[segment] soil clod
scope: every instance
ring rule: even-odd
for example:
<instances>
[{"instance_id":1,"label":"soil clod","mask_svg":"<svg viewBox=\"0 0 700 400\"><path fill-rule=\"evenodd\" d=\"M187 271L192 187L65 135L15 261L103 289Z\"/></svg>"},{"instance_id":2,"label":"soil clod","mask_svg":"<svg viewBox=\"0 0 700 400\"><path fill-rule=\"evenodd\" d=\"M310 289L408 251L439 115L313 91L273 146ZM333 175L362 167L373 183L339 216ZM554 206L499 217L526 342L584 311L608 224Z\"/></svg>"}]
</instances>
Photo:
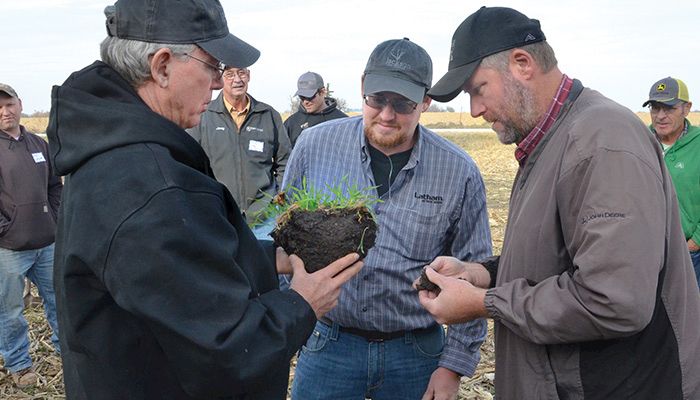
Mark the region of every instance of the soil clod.
<instances>
[{"instance_id":1,"label":"soil clod","mask_svg":"<svg viewBox=\"0 0 700 400\"><path fill-rule=\"evenodd\" d=\"M427 290L439 294L441 290L440 287L431 281L429 279L425 270L429 267L424 267L420 276L419 281L416 285L417 290Z\"/></svg>"},{"instance_id":2,"label":"soil clod","mask_svg":"<svg viewBox=\"0 0 700 400\"><path fill-rule=\"evenodd\" d=\"M277 246L281 246L288 254L295 254L303 260L307 272L314 272L325 267L334 261L352 252L357 252L363 259L376 240L377 228L375 220L367 207L333 209L322 208L314 210L290 209L271 234Z\"/></svg>"}]
</instances>

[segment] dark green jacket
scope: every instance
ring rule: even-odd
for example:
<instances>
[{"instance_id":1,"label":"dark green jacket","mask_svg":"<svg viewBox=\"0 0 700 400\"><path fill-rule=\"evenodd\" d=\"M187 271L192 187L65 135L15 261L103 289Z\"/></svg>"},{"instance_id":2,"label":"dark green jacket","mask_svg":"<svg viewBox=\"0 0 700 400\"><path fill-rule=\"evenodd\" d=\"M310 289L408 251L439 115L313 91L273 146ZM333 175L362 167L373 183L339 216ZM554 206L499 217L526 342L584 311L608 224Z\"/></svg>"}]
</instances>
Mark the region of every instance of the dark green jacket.
<instances>
[{"instance_id":1,"label":"dark green jacket","mask_svg":"<svg viewBox=\"0 0 700 400\"><path fill-rule=\"evenodd\" d=\"M279 191L287 159L291 150L291 144L279 113L270 106L256 100L249 95L251 103L249 112L239 130L225 106L222 92L209 106L197 127L188 130L191 136L201 145L209 159L215 178L227 187L244 212L251 215L265 207L273 196Z\"/></svg>"}]
</instances>

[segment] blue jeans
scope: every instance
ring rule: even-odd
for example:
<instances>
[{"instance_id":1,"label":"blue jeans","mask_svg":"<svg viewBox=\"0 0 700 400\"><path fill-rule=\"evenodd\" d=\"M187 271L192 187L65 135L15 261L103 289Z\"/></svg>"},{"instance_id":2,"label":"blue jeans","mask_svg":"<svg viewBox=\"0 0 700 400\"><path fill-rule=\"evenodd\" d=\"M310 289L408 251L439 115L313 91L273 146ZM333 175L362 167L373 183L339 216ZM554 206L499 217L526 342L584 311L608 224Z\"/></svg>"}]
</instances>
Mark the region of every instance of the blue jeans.
<instances>
[{"instance_id":1,"label":"blue jeans","mask_svg":"<svg viewBox=\"0 0 700 400\"><path fill-rule=\"evenodd\" d=\"M444 346L444 330L439 326L418 335L407 333L402 337L387 341L371 342L359 336L341 332L335 323L331 326L318 322L315 329L300 353L295 371L292 387L292 400L363 400L368 397L375 400L402 399L420 399L426 391L431 375L438 366L438 362Z\"/></svg>"},{"instance_id":2,"label":"blue jeans","mask_svg":"<svg viewBox=\"0 0 700 400\"><path fill-rule=\"evenodd\" d=\"M700 251L690 252L690 256L692 261L696 277L697 280L700 288Z\"/></svg>"},{"instance_id":3,"label":"blue jeans","mask_svg":"<svg viewBox=\"0 0 700 400\"><path fill-rule=\"evenodd\" d=\"M57 324L55 296L53 282L53 266L54 244L40 249L17 251L0 248L0 353L4 360L4 365L6 369L13 373L32 366L32 362L29 352L28 324L23 315L24 304L23 299L24 280L25 276L36 285L43 300L46 317L52 330L51 340L56 351L60 353L60 348L57 336L58 329Z\"/></svg>"}]
</instances>

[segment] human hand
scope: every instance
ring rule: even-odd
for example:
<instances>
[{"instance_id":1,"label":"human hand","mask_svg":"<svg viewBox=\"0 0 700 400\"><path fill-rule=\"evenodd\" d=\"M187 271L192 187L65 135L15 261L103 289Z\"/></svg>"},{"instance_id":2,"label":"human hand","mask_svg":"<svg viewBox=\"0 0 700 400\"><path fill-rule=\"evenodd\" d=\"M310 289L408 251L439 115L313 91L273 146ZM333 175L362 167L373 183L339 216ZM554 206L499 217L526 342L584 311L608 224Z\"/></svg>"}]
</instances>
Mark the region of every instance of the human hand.
<instances>
[{"instance_id":1,"label":"human hand","mask_svg":"<svg viewBox=\"0 0 700 400\"><path fill-rule=\"evenodd\" d=\"M488 288L491 279L489 273L481 264L462 261L453 257L439 256L428 265L428 267L432 268L444 276L449 276L468 281L477 287Z\"/></svg>"},{"instance_id":2,"label":"human hand","mask_svg":"<svg viewBox=\"0 0 700 400\"><path fill-rule=\"evenodd\" d=\"M336 306L342 285L353 277L360 271L363 266L363 262L358 260L360 256L356 253L351 253L335 261L324 268L313 273L306 272L303 261L295 255L288 256L293 270L293 275L290 288L300 294L310 305L314 311L317 318L320 318Z\"/></svg>"},{"instance_id":3,"label":"human hand","mask_svg":"<svg viewBox=\"0 0 700 400\"><path fill-rule=\"evenodd\" d=\"M419 301L423 306L434 318L438 323L445 324L450 324L463 323L488 316L484 303L484 298L486 293L486 289L476 287L469 282L465 280L444 276L429 268L425 270L429 279L441 289L439 294L430 291L424 290L419 291Z\"/></svg>"},{"instance_id":4,"label":"human hand","mask_svg":"<svg viewBox=\"0 0 700 400\"><path fill-rule=\"evenodd\" d=\"M457 399L460 382L460 376L456 373L444 367L438 367L432 374L426 391L421 400L455 400Z\"/></svg>"},{"instance_id":5,"label":"human hand","mask_svg":"<svg viewBox=\"0 0 700 400\"><path fill-rule=\"evenodd\" d=\"M276 269L278 274L292 274L293 270L289 257L282 247L276 247Z\"/></svg>"},{"instance_id":6,"label":"human hand","mask_svg":"<svg viewBox=\"0 0 700 400\"><path fill-rule=\"evenodd\" d=\"M689 251L694 252L700 250L700 246L691 238L689 239L688 239L687 243Z\"/></svg>"}]
</instances>

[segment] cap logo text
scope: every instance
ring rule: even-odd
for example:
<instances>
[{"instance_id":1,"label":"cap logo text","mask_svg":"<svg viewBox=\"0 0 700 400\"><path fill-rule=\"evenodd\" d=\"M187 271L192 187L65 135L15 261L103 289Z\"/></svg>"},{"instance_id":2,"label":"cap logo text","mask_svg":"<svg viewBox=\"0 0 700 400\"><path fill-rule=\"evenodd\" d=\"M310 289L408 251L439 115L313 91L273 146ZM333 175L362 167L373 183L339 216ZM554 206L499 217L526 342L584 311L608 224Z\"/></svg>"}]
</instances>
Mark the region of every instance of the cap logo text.
<instances>
[{"instance_id":1,"label":"cap logo text","mask_svg":"<svg viewBox=\"0 0 700 400\"><path fill-rule=\"evenodd\" d=\"M387 58L386 63L387 66L393 67L404 70L408 70L412 68L409 64L399 61L406 52L402 50L393 49L395 50L391 50L389 54L390 58Z\"/></svg>"}]
</instances>

